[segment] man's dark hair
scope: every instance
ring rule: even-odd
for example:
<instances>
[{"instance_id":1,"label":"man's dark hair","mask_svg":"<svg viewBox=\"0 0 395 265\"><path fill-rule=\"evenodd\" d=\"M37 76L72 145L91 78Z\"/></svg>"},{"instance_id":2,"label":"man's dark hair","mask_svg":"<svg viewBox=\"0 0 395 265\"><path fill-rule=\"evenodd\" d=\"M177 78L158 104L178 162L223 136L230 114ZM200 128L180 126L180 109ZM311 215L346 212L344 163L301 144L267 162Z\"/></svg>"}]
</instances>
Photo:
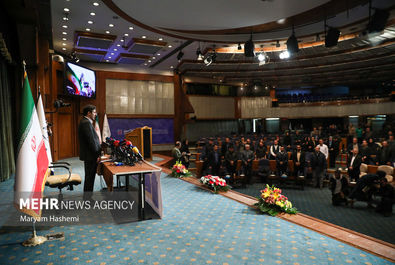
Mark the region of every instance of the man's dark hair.
<instances>
[{"instance_id":1,"label":"man's dark hair","mask_svg":"<svg viewBox=\"0 0 395 265\"><path fill-rule=\"evenodd\" d=\"M384 178L385 178L386 174L386 172L380 170L376 172L377 175L379 179Z\"/></svg>"},{"instance_id":2,"label":"man's dark hair","mask_svg":"<svg viewBox=\"0 0 395 265\"><path fill-rule=\"evenodd\" d=\"M86 105L83 109L83 115L85 116L90 112L91 112L96 109L96 106L92 105Z\"/></svg>"}]
</instances>

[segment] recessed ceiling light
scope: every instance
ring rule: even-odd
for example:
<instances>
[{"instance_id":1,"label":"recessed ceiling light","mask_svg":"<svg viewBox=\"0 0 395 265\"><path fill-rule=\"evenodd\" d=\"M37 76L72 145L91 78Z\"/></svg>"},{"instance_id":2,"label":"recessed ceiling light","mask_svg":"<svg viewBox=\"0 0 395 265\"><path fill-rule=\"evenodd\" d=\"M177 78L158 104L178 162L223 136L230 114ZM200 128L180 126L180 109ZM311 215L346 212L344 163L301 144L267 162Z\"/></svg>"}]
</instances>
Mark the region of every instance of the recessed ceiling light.
<instances>
[{"instance_id":1,"label":"recessed ceiling light","mask_svg":"<svg viewBox=\"0 0 395 265\"><path fill-rule=\"evenodd\" d=\"M62 9L66 12L67 12L71 11L67 8Z\"/></svg>"},{"instance_id":2,"label":"recessed ceiling light","mask_svg":"<svg viewBox=\"0 0 395 265\"><path fill-rule=\"evenodd\" d=\"M111 59L113 57L110 56L107 58Z\"/></svg>"},{"instance_id":3,"label":"recessed ceiling light","mask_svg":"<svg viewBox=\"0 0 395 265\"><path fill-rule=\"evenodd\" d=\"M62 50L67 50L67 49L63 47Z\"/></svg>"},{"instance_id":4,"label":"recessed ceiling light","mask_svg":"<svg viewBox=\"0 0 395 265\"><path fill-rule=\"evenodd\" d=\"M99 6L99 3L95 2L92 4L95 6Z\"/></svg>"},{"instance_id":5,"label":"recessed ceiling light","mask_svg":"<svg viewBox=\"0 0 395 265\"><path fill-rule=\"evenodd\" d=\"M66 25L62 25L62 27L67 29L69 27Z\"/></svg>"},{"instance_id":6,"label":"recessed ceiling light","mask_svg":"<svg viewBox=\"0 0 395 265\"><path fill-rule=\"evenodd\" d=\"M160 56L162 54L158 53L157 56Z\"/></svg>"},{"instance_id":7,"label":"recessed ceiling light","mask_svg":"<svg viewBox=\"0 0 395 265\"><path fill-rule=\"evenodd\" d=\"M155 58L157 57L152 57L153 60L157 59Z\"/></svg>"},{"instance_id":8,"label":"recessed ceiling light","mask_svg":"<svg viewBox=\"0 0 395 265\"><path fill-rule=\"evenodd\" d=\"M88 24L93 24L93 21L88 21Z\"/></svg>"},{"instance_id":9,"label":"recessed ceiling light","mask_svg":"<svg viewBox=\"0 0 395 265\"><path fill-rule=\"evenodd\" d=\"M66 41L68 39L66 38L62 38L63 41Z\"/></svg>"},{"instance_id":10,"label":"recessed ceiling light","mask_svg":"<svg viewBox=\"0 0 395 265\"><path fill-rule=\"evenodd\" d=\"M159 38L159 41L162 41L163 39L164 38Z\"/></svg>"},{"instance_id":11,"label":"recessed ceiling light","mask_svg":"<svg viewBox=\"0 0 395 265\"><path fill-rule=\"evenodd\" d=\"M131 25L129 28L129 30L133 30L134 29Z\"/></svg>"},{"instance_id":12,"label":"recessed ceiling light","mask_svg":"<svg viewBox=\"0 0 395 265\"><path fill-rule=\"evenodd\" d=\"M109 60L106 60L106 62L109 62Z\"/></svg>"},{"instance_id":13,"label":"recessed ceiling light","mask_svg":"<svg viewBox=\"0 0 395 265\"><path fill-rule=\"evenodd\" d=\"M170 68L175 68L172 66L170 66Z\"/></svg>"},{"instance_id":14,"label":"recessed ceiling light","mask_svg":"<svg viewBox=\"0 0 395 265\"><path fill-rule=\"evenodd\" d=\"M148 60L149 64L151 61L152 60Z\"/></svg>"},{"instance_id":15,"label":"recessed ceiling light","mask_svg":"<svg viewBox=\"0 0 395 265\"><path fill-rule=\"evenodd\" d=\"M68 45L66 43L62 43L63 47L64 46Z\"/></svg>"},{"instance_id":16,"label":"recessed ceiling light","mask_svg":"<svg viewBox=\"0 0 395 265\"><path fill-rule=\"evenodd\" d=\"M114 27L114 25L113 24L109 24L109 27Z\"/></svg>"},{"instance_id":17,"label":"recessed ceiling light","mask_svg":"<svg viewBox=\"0 0 395 265\"><path fill-rule=\"evenodd\" d=\"M120 47L122 45L118 44L117 43L117 47Z\"/></svg>"},{"instance_id":18,"label":"recessed ceiling light","mask_svg":"<svg viewBox=\"0 0 395 265\"><path fill-rule=\"evenodd\" d=\"M117 49L114 49L114 51L117 51Z\"/></svg>"},{"instance_id":19,"label":"recessed ceiling light","mask_svg":"<svg viewBox=\"0 0 395 265\"><path fill-rule=\"evenodd\" d=\"M86 31L90 31L90 28L86 28Z\"/></svg>"},{"instance_id":20,"label":"recessed ceiling light","mask_svg":"<svg viewBox=\"0 0 395 265\"><path fill-rule=\"evenodd\" d=\"M62 32L63 35L67 35L67 32Z\"/></svg>"},{"instance_id":21,"label":"recessed ceiling light","mask_svg":"<svg viewBox=\"0 0 395 265\"><path fill-rule=\"evenodd\" d=\"M63 18L64 21L68 21L70 19L66 16L64 17Z\"/></svg>"},{"instance_id":22,"label":"recessed ceiling light","mask_svg":"<svg viewBox=\"0 0 395 265\"><path fill-rule=\"evenodd\" d=\"M111 32L109 31L104 32L108 34Z\"/></svg>"},{"instance_id":23,"label":"recessed ceiling light","mask_svg":"<svg viewBox=\"0 0 395 265\"><path fill-rule=\"evenodd\" d=\"M119 41L124 42L124 40L122 39Z\"/></svg>"},{"instance_id":24,"label":"recessed ceiling light","mask_svg":"<svg viewBox=\"0 0 395 265\"><path fill-rule=\"evenodd\" d=\"M168 45L168 48L172 48L172 45Z\"/></svg>"},{"instance_id":25,"label":"recessed ceiling light","mask_svg":"<svg viewBox=\"0 0 395 265\"><path fill-rule=\"evenodd\" d=\"M93 12L90 13L91 16L95 16L96 14Z\"/></svg>"},{"instance_id":26,"label":"recessed ceiling light","mask_svg":"<svg viewBox=\"0 0 395 265\"><path fill-rule=\"evenodd\" d=\"M141 37L144 39L147 37L144 35Z\"/></svg>"},{"instance_id":27,"label":"recessed ceiling light","mask_svg":"<svg viewBox=\"0 0 395 265\"><path fill-rule=\"evenodd\" d=\"M129 34L127 33L125 33L124 36L129 36Z\"/></svg>"},{"instance_id":28,"label":"recessed ceiling light","mask_svg":"<svg viewBox=\"0 0 395 265\"><path fill-rule=\"evenodd\" d=\"M114 55L114 53L111 53L111 55Z\"/></svg>"}]
</instances>

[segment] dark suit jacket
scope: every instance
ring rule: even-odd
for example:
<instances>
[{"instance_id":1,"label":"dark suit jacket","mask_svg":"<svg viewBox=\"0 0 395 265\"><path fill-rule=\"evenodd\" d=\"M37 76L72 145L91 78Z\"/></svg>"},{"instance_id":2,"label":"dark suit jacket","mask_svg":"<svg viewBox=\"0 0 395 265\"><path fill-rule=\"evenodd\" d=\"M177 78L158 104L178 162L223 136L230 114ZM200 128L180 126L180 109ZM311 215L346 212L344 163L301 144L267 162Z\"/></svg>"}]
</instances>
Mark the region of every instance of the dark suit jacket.
<instances>
[{"instance_id":1,"label":"dark suit jacket","mask_svg":"<svg viewBox=\"0 0 395 265\"><path fill-rule=\"evenodd\" d=\"M303 167L301 168L305 167L305 152L303 151L301 151L300 158L300 167ZM295 165L295 162L299 162L297 160L297 152L295 149L292 154L291 160L292 159Z\"/></svg>"},{"instance_id":2,"label":"dark suit jacket","mask_svg":"<svg viewBox=\"0 0 395 265\"><path fill-rule=\"evenodd\" d=\"M101 147L98 136L91 122L88 118L84 117L83 117L80 122L78 129L78 133L80 146L80 160L87 161L96 161L97 159L100 155Z\"/></svg>"},{"instance_id":3,"label":"dark suit jacket","mask_svg":"<svg viewBox=\"0 0 395 265\"><path fill-rule=\"evenodd\" d=\"M314 170L322 170L326 169L327 165L327 160L326 162L325 156L322 152L318 152L318 154L315 152L314 152L311 157L311 166L313 169Z\"/></svg>"},{"instance_id":4,"label":"dark suit jacket","mask_svg":"<svg viewBox=\"0 0 395 265\"><path fill-rule=\"evenodd\" d=\"M355 176L359 176L360 170L360 166L362 162L362 156L359 154L358 153L354 160L354 162L352 166L353 167L352 172L349 172L349 174L354 174ZM350 162L351 163L352 156L350 154L349 158L348 156L347 167L349 167L351 166Z\"/></svg>"}]
</instances>

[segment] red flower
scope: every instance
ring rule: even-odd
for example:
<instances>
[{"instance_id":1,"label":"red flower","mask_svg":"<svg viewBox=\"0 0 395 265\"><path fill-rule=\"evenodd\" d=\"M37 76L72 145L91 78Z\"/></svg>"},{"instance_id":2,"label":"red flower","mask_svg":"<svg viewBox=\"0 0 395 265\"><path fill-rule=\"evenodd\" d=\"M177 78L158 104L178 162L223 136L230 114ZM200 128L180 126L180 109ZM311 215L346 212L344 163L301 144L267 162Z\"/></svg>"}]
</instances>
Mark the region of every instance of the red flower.
<instances>
[{"instance_id":1,"label":"red flower","mask_svg":"<svg viewBox=\"0 0 395 265\"><path fill-rule=\"evenodd\" d=\"M179 173L180 173L180 170L178 168L176 172Z\"/></svg>"}]
</instances>

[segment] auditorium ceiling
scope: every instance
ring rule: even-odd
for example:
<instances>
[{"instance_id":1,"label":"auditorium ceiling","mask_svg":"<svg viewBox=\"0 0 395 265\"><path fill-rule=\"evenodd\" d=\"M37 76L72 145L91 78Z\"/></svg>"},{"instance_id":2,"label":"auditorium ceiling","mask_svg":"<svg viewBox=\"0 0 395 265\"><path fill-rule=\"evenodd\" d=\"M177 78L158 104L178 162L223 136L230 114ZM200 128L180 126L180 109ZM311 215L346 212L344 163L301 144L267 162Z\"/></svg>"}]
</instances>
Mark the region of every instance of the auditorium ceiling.
<instances>
[{"instance_id":1,"label":"auditorium ceiling","mask_svg":"<svg viewBox=\"0 0 395 265\"><path fill-rule=\"evenodd\" d=\"M242 1L238 0L192 1L166 0L105 0L99 1L51 0L53 47L56 52L69 57L73 52L82 61L132 69L141 69L147 72L164 71L180 73L187 82L202 82L240 85L258 81L272 87L286 87L351 84L392 80L395 75L395 4L393 0L331 0L256 0ZM287 41L294 31L300 51L285 59L280 59L280 54L287 50ZM326 47L325 40L330 28L338 29L340 33L337 45ZM377 26L387 13L388 18L381 22L383 28L375 32L368 32L369 17ZM245 57L244 44L251 39L254 45L254 57ZM380 14L376 10L389 11ZM202 55L198 58L199 50ZM261 55L260 62L257 55Z\"/></svg>"}]
</instances>

